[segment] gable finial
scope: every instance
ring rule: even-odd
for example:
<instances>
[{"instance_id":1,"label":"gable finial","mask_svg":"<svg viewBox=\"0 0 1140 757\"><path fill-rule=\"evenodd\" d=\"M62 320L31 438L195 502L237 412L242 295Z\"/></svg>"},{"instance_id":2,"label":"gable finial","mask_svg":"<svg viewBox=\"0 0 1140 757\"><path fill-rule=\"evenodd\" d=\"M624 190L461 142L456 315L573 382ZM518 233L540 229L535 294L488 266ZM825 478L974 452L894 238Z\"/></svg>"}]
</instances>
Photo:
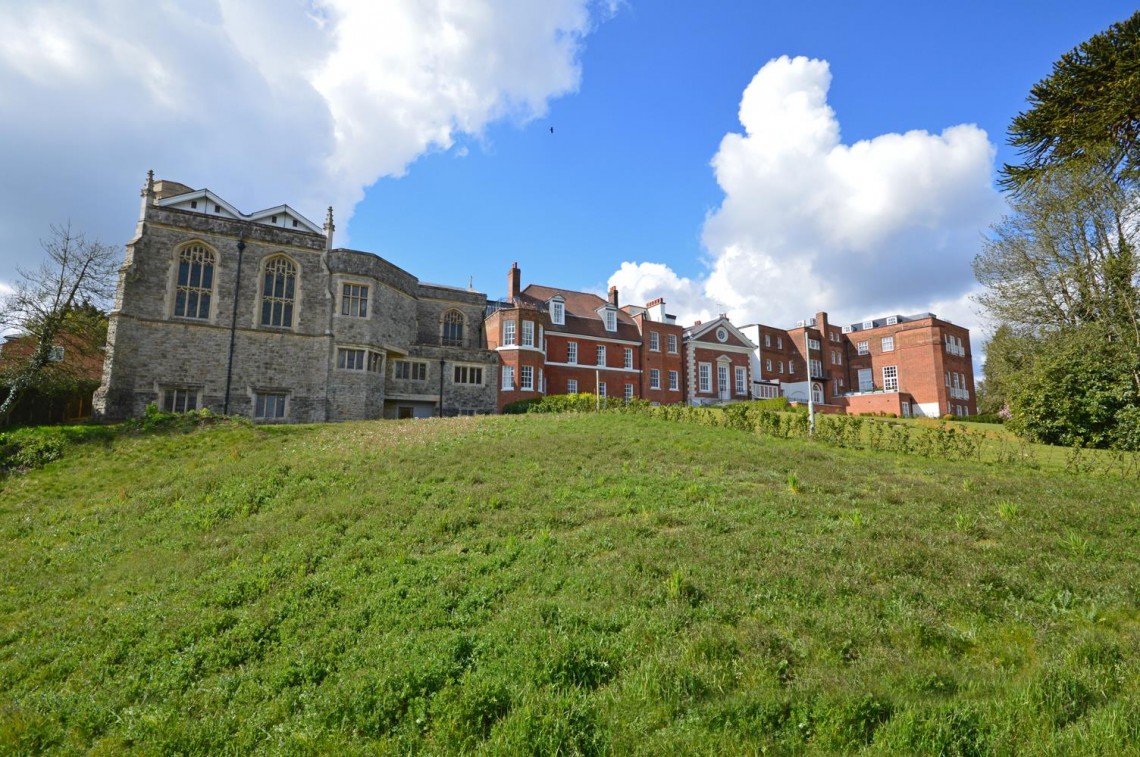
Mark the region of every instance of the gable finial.
<instances>
[{"instance_id":1,"label":"gable finial","mask_svg":"<svg viewBox=\"0 0 1140 757\"><path fill-rule=\"evenodd\" d=\"M144 197L153 197L154 193L154 170L148 170L147 174L147 178L143 188L140 194Z\"/></svg>"}]
</instances>

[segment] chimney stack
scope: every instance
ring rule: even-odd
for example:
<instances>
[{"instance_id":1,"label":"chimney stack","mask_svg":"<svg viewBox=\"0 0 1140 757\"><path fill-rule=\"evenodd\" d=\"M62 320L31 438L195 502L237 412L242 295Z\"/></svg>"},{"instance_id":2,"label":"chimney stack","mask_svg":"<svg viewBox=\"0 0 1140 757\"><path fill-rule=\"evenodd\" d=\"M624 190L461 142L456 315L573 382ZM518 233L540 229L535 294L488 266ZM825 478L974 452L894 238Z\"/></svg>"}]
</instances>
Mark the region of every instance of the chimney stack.
<instances>
[{"instance_id":1,"label":"chimney stack","mask_svg":"<svg viewBox=\"0 0 1140 757\"><path fill-rule=\"evenodd\" d=\"M618 295L618 291L616 286L611 286L609 290L609 301L611 305L615 308L619 306Z\"/></svg>"},{"instance_id":2,"label":"chimney stack","mask_svg":"<svg viewBox=\"0 0 1140 757\"><path fill-rule=\"evenodd\" d=\"M656 298L648 303L646 307L649 313L650 320L655 322L666 323L667 319L665 309L665 302L663 298Z\"/></svg>"},{"instance_id":3,"label":"chimney stack","mask_svg":"<svg viewBox=\"0 0 1140 757\"><path fill-rule=\"evenodd\" d=\"M521 272L517 265L516 261L508 272L508 297L512 302L517 298L520 293L521 287Z\"/></svg>"}]
</instances>

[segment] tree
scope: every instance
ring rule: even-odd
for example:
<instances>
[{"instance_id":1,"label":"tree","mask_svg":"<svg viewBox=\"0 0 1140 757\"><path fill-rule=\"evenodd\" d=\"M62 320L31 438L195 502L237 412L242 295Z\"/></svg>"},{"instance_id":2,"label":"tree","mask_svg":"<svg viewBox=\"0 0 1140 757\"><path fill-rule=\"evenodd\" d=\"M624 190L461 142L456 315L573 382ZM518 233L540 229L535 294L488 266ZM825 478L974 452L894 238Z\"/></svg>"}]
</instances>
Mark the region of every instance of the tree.
<instances>
[{"instance_id":1,"label":"tree","mask_svg":"<svg viewBox=\"0 0 1140 757\"><path fill-rule=\"evenodd\" d=\"M1006 403L1013 414L1010 425L1032 439L1052 443L1136 448L1140 439L1140 272L1135 252L1140 221L1140 12L1079 45L1055 63L1051 74L1033 87L1029 97L1030 108L1012 120L1008 142L1019 149L1024 163L1004 166L1002 184L1010 192L1011 213L995 227L974 262L975 276L985 289L976 299L1000 326L986 355L987 400Z\"/></svg>"},{"instance_id":2,"label":"tree","mask_svg":"<svg viewBox=\"0 0 1140 757\"><path fill-rule=\"evenodd\" d=\"M1010 198L1012 213L995 226L973 265L976 278L986 288L976 299L996 321L1012 326L1019 333L1041 334L1096 323L1105 327L1105 337L1123 343L1132 354L1140 355L1140 298L1137 291L1138 261L1134 253L1140 226L1140 216L1135 205L1135 196L1100 174L1069 165L1051 170Z\"/></svg>"},{"instance_id":3,"label":"tree","mask_svg":"<svg viewBox=\"0 0 1140 757\"><path fill-rule=\"evenodd\" d=\"M68 340L76 349L102 347L99 333L106 334L106 321L98 307L113 295L118 259L114 248L72 233L69 223L65 226L51 226L51 237L40 242L47 257L36 270L18 269L20 276L13 292L0 301L0 323L29 337L35 346L3 379L9 392L0 405L0 421L5 420L20 396L50 373L44 370L53 362L53 348L62 337L71 336Z\"/></svg>"},{"instance_id":4,"label":"tree","mask_svg":"<svg viewBox=\"0 0 1140 757\"><path fill-rule=\"evenodd\" d=\"M1031 361L1014 374L1015 380L1007 383L1009 406L1012 412L1011 428L1033 441L1067 446L1137 448L1136 428L1137 394L1131 378L1137 370L1137 360L1120 343L1109 338L1100 324L1092 324L1049 334L1038 344Z\"/></svg>"},{"instance_id":5,"label":"tree","mask_svg":"<svg viewBox=\"0 0 1140 757\"><path fill-rule=\"evenodd\" d=\"M1008 324L1001 324L986 344L983 372L985 377L984 383L977 388L977 406L980 414L996 414L1008 409L1011 396L1017 391L1019 384L1019 374L1031 365L1038 341L1031 334L1019 333Z\"/></svg>"},{"instance_id":6,"label":"tree","mask_svg":"<svg viewBox=\"0 0 1140 757\"><path fill-rule=\"evenodd\" d=\"M1079 163L1087 170L1094 166L1123 183L1134 183L1140 176L1140 14L1139 10L1129 18L1092 37L1054 62L1052 74L1034 85L1028 99L1031 107L1014 119L1009 130L1009 143L1020 150L1024 162L1020 165L1006 165L1003 170L1005 188L1018 191L1052 168Z\"/></svg>"}]
</instances>

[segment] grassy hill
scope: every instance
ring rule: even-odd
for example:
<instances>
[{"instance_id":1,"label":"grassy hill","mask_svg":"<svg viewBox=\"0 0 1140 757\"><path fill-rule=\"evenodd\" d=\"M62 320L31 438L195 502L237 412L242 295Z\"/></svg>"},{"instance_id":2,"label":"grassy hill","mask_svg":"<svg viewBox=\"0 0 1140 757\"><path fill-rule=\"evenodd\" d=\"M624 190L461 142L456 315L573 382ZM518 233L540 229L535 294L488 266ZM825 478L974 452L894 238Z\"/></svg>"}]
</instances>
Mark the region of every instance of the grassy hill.
<instances>
[{"instance_id":1,"label":"grassy hill","mask_svg":"<svg viewBox=\"0 0 1140 757\"><path fill-rule=\"evenodd\" d=\"M1070 754L1140 752L1140 497L1135 483L1119 478L864 451L638 416L605 414L509 417L264 428L225 425L189 434L123 435L69 448L62 460L3 481L0 503L0 752L184 753L506 752L565 753L901 752Z\"/></svg>"}]
</instances>

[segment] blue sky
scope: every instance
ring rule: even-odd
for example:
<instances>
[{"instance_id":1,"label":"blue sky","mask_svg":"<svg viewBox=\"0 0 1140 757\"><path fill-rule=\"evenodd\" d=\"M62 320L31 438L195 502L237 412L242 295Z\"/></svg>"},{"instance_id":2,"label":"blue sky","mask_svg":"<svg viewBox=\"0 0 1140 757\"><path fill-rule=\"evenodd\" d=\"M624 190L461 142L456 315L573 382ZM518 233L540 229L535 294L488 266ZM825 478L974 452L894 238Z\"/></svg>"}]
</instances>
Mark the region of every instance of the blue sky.
<instances>
[{"instance_id":1,"label":"blue sky","mask_svg":"<svg viewBox=\"0 0 1140 757\"><path fill-rule=\"evenodd\" d=\"M0 27L11 30L0 47L0 141L0 281L12 281L17 263L33 263L48 223L66 220L105 241L121 245L133 233L139 187L147 169L198 188L206 185L247 212L286 202L320 223L325 204L337 208L339 242L378 253L426 281L475 287L493 297L504 294L506 270L517 260L525 282L601 291L614 282L628 303L665 295L672 311L689 320L726 310L733 319L787 325L822 308L843 322L929 309L982 330L969 298L974 286L969 263L1003 206L993 183L995 168L1015 158L1004 143L1007 124L1059 55L1135 10L1121 2L917 3L593 2L586 0L470 0L468 4L393 1L376 8L351 0L291 3L225 0L139 9L136 3L14 2L0 9Z\"/></svg>"}]
</instances>

